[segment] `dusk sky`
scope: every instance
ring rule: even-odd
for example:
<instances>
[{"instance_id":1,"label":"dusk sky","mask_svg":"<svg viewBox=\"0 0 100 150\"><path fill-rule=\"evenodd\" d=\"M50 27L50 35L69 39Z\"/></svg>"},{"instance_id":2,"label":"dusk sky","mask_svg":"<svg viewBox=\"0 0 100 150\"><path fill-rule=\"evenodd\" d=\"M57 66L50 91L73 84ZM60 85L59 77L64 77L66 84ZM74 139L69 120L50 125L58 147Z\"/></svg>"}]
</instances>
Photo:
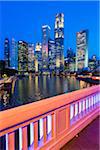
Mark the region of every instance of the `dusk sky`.
<instances>
[{"instance_id":1,"label":"dusk sky","mask_svg":"<svg viewBox=\"0 0 100 150\"><path fill-rule=\"evenodd\" d=\"M100 51L99 42L99 2L85 2L87 1L81 2L69 2L65 1L59 2L60 1L50 2L43 2L36 1L38 2L32 1L22 1L24 2L16 1L17 2L11 1L13 2L0 2L0 54L0 59L4 59L4 40L7 36L11 41L11 38L15 38L16 41L21 40L23 40L27 42L31 42L35 44L37 42L41 42L42 33L41 30L42 25L46 24L50 26L51 28L51 38L54 39L54 29L55 15L58 13L64 13L65 18L65 22L64 35L65 36L64 43L64 54L66 55L67 48L70 47L76 52L76 32L77 32L81 30L88 29L89 31L89 41L88 45L89 53L89 57L91 57L95 53L98 57L99 55L99 49Z\"/></svg>"}]
</instances>

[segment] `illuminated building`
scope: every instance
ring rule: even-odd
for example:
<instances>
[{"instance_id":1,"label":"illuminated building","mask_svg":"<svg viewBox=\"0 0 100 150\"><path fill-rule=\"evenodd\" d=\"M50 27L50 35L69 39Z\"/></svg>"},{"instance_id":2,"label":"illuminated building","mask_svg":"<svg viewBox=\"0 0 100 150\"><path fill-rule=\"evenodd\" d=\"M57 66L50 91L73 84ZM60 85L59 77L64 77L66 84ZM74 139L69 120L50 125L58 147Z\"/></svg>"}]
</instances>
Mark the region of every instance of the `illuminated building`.
<instances>
[{"instance_id":1,"label":"illuminated building","mask_svg":"<svg viewBox=\"0 0 100 150\"><path fill-rule=\"evenodd\" d=\"M72 49L70 48L68 48L67 51L67 57L69 62L72 62L74 57L74 53Z\"/></svg>"},{"instance_id":2,"label":"illuminated building","mask_svg":"<svg viewBox=\"0 0 100 150\"><path fill-rule=\"evenodd\" d=\"M10 64L12 65L10 65L12 68L17 70L18 68L18 45L14 38L12 38L11 45L11 63Z\"/></svg>"},{"instance_id":3,"label":"illuminated building","mask_svg":"<svg viewBox=\"0 0 100 150\"><path fill-rule=\"evenodd\" d=\"M42 68L43 72L48 71L48 62L49 64L48 55L48 42L50 38L50 27L48 25L44 25L43 27L42 25Z\"/></svg>"},{"instance_id":4,"label":"illuminated building","mask_svg":"<svg viewBox=\"0 0 100 150\"><path fill-rule=\"evenodd\" d=\"M55 71L56 67L56 52L55 45L55 41L50 39L48 43L49 53L49 68L50 72Z\"/></svg>"},{"instance_id":5,"label":"illuminated building","mask_svg":"<svg viewBox=\"0 0 100 150\"><path fill-rule=\"evenodd\" d=\"M28 71L31 72L29 71L33 72L35 70L34 65L34 44L28 44Z\"/></svg>"},{"instance_id":6,"label":"illuminated building","mask_svg":"<svg viewBox=\"0 0 100 150\"><path fill-rule=\"evenodd\" d=\"M36 63L35 61L36 66L35 64L36 67L36 70L41 71L42 71L42 47L41 43L36 43L35 51L35 55Z\"/></svg>"},{"instance_id":7,"label":"illuminated building","mask_svg":"<svg viewBox=\"0 0 100 150\"><path fill-rule=\"evenodd\" d=\"M77 37L77 45L76 60L76 71L82 70L83 68L87 68L88 66L88 30L84 30L76 33L78 34L76 35Z\"/></svg>"},{"instance_id":8,"label":"illuminated building","mask_svg":"<svg viewBox=\"0 0 100 150\"><path fill-rule=\"evenodd\" d=\"M64 14L62 13L60 13L56 15L55 24L55 32L54 30L55 34L55 39L56 53L56 66L57 72L62 71L63 71L64 63Z\"/></svg>"},{"instance_id":9,"label":"illuminated building","mask_svg":"<svg viewBox=\"0 0 100 150\"><path fill-rule=\"evenodd\" d=\"M18 41L18 70L20 73L23 72L21 73L26 72L28 71L28 44L26 42L22 41Z\"/></svg>"},{"instance_id":10,"label":"illuminated building","mask_svg":"<svg viewBox=\"0 0 100 150\"><path fill-rule=\"evenodd\" d=\"M98 64L97 66L97 60L95 55L94 54L90 60L89 58L89 67L91 71L97 68Z\"/></svg>"},{"instance_id":11,"label":"illuminated building","mask_svg":"<svg viewBox=\"0 0 100 150\"><path fill-rule=\"evenodd\" d=\"M4 53L5 65L6 69L8 67L10 67L10 49L9 42L8 38L6 38L4 44Z\"/></svg>"},{"instance_id":12,"label":"illuminated building","mask_svg":"<svg viewBox=\"0 0 100 150\"><path fill-rule=\"evenodd\" d=\"M4 73L5 67L5 61L4 60L0 60L0 79Z\"/></svg>"},{"instance_id":13,"label":"illuminated building","mask_svg":"<svg viewBox=\"0 0 100 150\"><path fill-rule=\"evenodd\" d=\"M76 68L75 58L76 60L76 58L74 53L72 49L70 48L68 48L67 53L67 66L68 72L74 72Z\"/></svg>"}]
</instances>

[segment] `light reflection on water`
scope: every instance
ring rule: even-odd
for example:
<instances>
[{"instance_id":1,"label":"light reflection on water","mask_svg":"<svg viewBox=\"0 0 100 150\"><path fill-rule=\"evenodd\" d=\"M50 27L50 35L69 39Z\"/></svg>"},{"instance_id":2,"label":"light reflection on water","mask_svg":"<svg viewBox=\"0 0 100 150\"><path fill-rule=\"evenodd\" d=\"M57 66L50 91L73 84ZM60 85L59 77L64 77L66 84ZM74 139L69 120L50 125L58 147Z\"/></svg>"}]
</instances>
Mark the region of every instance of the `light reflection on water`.
<instances>
[{"instance_id":1,"label":"light reflection on water","mask_svg":"<svg viewBox=\"0 0 100 150\"><path fill-rule=\"evenodd\" d=\"M30 76L29 77L25 77L21 79L18 79L15 84L15 89L14 87L13 93L8 103L7 100L5 103L3 100L3 105L1 102L0 107L1 105L0 110L18 106L21 105L32 102L45 98L50 97L61 94L71 92L69 91L74 91L80 89L90 86L90 84L83 81L79 81L74 77L61 77L57 76L57 77L42 76L38 76L34 77ZM6 102L6 106L5 104Z\"/></svg>"}]
</instances>

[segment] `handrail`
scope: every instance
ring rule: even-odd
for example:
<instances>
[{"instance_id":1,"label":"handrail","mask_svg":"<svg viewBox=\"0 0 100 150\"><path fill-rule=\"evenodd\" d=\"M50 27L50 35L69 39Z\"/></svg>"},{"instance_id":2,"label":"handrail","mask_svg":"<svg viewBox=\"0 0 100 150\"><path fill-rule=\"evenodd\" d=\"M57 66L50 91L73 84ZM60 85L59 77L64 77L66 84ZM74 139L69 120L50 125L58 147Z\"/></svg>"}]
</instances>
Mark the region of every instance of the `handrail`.
<instances>
[{"instance_id":1,"label":"handrail","mask_svg":"<svg viewBox=\"0 0 100 150\"><path fill-rule=\"evenodd\" d=\"M35 102L21 106L7 110L3 111L0 112L0 130L2 130L11 126L13 126L22 122L29 120L31 118L35 118L33 117L39 116L46 113L54 110L60 107L74 102L85 97L94 93L98 91L99 93L99 85L95 85L97 86L90 87L85 89L83 89L68 93L69 94L64 94L41 100L42 101Z\"/></svg>"},{"instance_id":2,"label":"handrail","mask_svg":"<svg viewBox=\"0 0 100 150\"><path fill-rule=\"evenodd\" d=\"M0 112L0 136L4 138L6 142L2 142L6 144L6 149L10 150L14 150L16 149L15 145L16 145L15 141L16 137L18 142L19 140L19 149L28 150L28 148L32 146L32 150L46 149L51 150L59 149L67 142L71 139L85 127L95 118L98 116L99 112L99 104L100 98L99 100L100 92L99 94L100 89L99 85L96 85L91 87L64 94L41 100L42 101L35 102L3 111ZM30 138L27 137L30 135ZM28 143L30 143L29 147L28 144ZM17 138L16 136L17 133Z\"/></svg>"}]
</instances>

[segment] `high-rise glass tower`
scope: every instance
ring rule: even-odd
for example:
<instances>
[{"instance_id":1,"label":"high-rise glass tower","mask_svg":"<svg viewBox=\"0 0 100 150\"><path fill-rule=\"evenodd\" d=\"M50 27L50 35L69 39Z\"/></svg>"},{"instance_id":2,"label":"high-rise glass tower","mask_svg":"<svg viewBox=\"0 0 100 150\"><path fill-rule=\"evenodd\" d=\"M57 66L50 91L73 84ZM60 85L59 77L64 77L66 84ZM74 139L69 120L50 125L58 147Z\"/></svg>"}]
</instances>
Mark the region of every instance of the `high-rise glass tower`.
<instances>
[{"instance_id":1,"label":"high-rise glass tower","mask_svg":"<svg viewBox=\"0 0 100 150\"><path fill-rule=\"evenodd\" d=\"M41 43L36 43L35 50L35 58L38 64L37 63L38 67L38 71L40 71L41 73L42 69L42 47Z\"/></svg>"},{"instance_id":2,"label":"high-rise glass tower","mask_svg":"<svg viewBox=\"0 0 100 150\"><path fill-rule=\"evenodd\" d=\"M56 55L55 42L54 40L50 39L48 43L49 53L49 68L50 72L55 71L56 67Z\"/></svg>"},{"instance_id":3,"label":"high-rise glass tower","mask_svg":"<svg viewBox=\"0 0 100 150\"><path fill-rule=\"evenodd\" d=\"M48 55L48 42L50 38L50 27L48 25L44 25L43 27L42 25L42 68L43 72L48 71L48 62L49 64Z\"/></svg>"},{"instance_id":4,"label":"high-rise glass tower","mask_svg":"<svg viewBox=\"0 0 100 150\"><path fill-rule=\"evenodd\" d=\"M60 13L56 15L55 24L55 32L54 30L55 35L55 39L56 53L56 68L58 72L61 71L63 71L64 65L64 14L62 13Z\"/></svg>"},{"instance_id":5,"label":"high-rise glass tower","mask_svg":"<svg viewBox=\"0 0 100 150\"><path fill-rule=\"evenodd\" d=\"M77 44L76 57L76 71L81 70L84 68L87 68L88 66L88 30L82 30L84 31L77 32L76 36L77 40Z\"/></svg>"},{"instance_id":6,"label":"high-rise glass tower","mask_svg":"<svg viewBox=\"0 0 100 150\"><path fill-rule=\"evenodd\" d=\"M32 73L35 69L34 68L34 44L30 44L32 43L28 44L28 69L29 73L31 71Z\"/></svg>"},{"instance_id":7,"label":"high-rise glass tower","mask_svg":"<svg viewBox=\"0 0 100 150\"><path fill-rule=\"evenodd\" d=\"M12 68L17 70L18 68L18 45L14 38L12 38L11 45L11 51L10 55L11 53L10 57L11 55L10 60L11 61L10 64L12 65L10 65Z\"/></svg>"},{"instance_id":8,"label":"high-rise glass tower","mask_svg":"<svg viewBox=\"0 0 100 150\"><path fill-rule=\"evenodd\" d=\"M28 44L26 42L22 41L18 41L18 71L21 73L27 72L28 70Z\"/></svg>"},{"instance_id":9,"label":"high-rise glass tower","mask_svg":"<svg viewBox=\"0 0 100 150\"><path fill-rule=\"evenodd\" d=\"M10 39L6 38L4 44L4 53L5 65L6 69L8 67L10 67L10 51L9 40Z\"/></svg>"}]
</instances>

